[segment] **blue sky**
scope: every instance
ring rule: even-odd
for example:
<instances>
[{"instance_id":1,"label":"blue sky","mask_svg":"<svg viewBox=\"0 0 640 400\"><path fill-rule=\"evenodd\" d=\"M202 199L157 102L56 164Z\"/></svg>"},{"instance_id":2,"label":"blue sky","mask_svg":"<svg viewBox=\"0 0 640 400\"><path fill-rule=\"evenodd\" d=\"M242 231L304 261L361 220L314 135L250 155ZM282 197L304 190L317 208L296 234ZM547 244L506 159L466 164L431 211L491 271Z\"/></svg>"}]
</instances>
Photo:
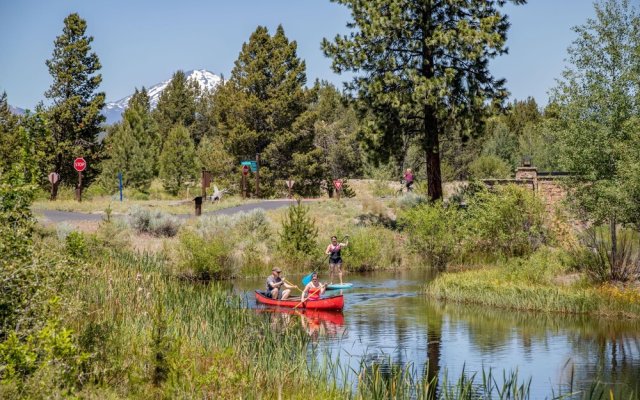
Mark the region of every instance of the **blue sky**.
<instances>
[{"instance_id":1,"label":"blue sky","mask_svg":"<svg viewBox=\"0 0 640 400\"><path fill-rule=\"evenodd\" d=\"M88 33L94 37L93 48L101 60L103 80L101 88L107 95L107 101L115 101L131 93L134 87L149 86L169 78L175 70L205 69L228 76L243 44L257 25L266 25L272 33L278 24L282 24L288 37L298 42L298 55L306 61L308 81L312 82L317 78L326 79L340 86L344 78L331 72L330 62L320 51L320 42L323 37L333 38L337 33L344 33L349 15L345 7L325 0L247 0L225 1L187 0L178 1L150 0L0 0L0 91L7 91L10 104L25 108L33 108L43 97L52 80L44 63L51 56L54 38L61 33L64 19L70 12L77 12L88 22ZM505 77L513 98L522 99L532 95L541 104L546 104L548 90L553 87L563 68L567 48L575 36L570 27L583 23L594 14L591 0L530 0L526 6L506 6L512 25L508 38L509 54L493 61L491 67L496 77Z\"/></svg>"}]
</instances>

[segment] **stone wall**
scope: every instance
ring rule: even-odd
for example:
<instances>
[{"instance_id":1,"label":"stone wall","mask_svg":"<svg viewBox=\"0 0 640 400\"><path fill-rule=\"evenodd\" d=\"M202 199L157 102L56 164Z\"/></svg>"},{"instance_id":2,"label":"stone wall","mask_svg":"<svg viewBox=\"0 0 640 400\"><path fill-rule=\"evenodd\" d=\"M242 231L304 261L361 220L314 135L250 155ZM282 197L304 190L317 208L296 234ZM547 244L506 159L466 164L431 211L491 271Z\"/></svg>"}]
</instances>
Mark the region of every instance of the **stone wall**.
<instances>
[{"instance_id":1,"label":"stone wall","mask_svg":"<svg viewBox=\"0 0 640 400\"><path fill-rule=\"evenodd\" d=\"M529 188L539 195L548 208L552 208L566 197L566 191L559 180L568 174L560 172L539 173L536 167L525 166L518 168L515 175L515 179L486 179L482 181L489 186L512 183Z\"/></svg>"}]
</instances>

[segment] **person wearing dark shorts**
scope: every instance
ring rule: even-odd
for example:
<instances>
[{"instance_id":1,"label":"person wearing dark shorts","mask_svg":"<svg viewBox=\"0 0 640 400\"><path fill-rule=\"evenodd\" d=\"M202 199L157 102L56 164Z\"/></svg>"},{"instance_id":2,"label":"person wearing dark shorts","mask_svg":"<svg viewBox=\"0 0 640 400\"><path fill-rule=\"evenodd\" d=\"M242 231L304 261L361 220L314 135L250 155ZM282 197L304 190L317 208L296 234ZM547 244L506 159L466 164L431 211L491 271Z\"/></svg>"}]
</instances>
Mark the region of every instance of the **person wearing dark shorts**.
<instances>
[{"instance_id":1,"label":"person wearing dark shorts","mask_svg":"<svg viewBox=\"0 0 640 400\"><path fill-rule=\"evenodd\" d=\"M289 297L290 289L294 287L288 284L280 277L281 269L275 266L272 270L272 274L267 278L266 283L267 288L266 293L270 298L277 299L285 300Z\"/></svg>"},{"instance_id":2,"label":"person wearing dark shorts","mask_svg":"<svg viewBox=\"0 0 640 400\"><path fill-rule=\"evenodd\" d=\"M341 285L342 283L342 266L341 249L348 245L348 239L343 243L339 243L336 236L331 236L331 242L326 249L325 254L329 256L330 278L330 283L333 283L333 276L336 271L338 275Z\"/></svg>"}]
</instances>

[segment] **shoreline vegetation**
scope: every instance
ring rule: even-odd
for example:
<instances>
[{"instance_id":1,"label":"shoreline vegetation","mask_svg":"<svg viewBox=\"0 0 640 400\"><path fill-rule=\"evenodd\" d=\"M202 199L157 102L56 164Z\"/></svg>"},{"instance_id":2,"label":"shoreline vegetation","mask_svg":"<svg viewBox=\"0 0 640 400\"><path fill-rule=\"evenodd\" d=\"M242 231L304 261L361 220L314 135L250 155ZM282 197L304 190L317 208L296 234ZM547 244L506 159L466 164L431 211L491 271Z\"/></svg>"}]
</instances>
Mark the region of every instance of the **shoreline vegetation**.
<instances>
[{"instance_id":1,"label":"shoreline vegetation","mask_svg":"<svg viewBox=\"0 0 640 400\"><path fill-rule=\"evenodd\" d=\"M424 286L423 290L426 296L439 301L481 305L489 307L548 313L586 314L599 317L610 318L640 319L640 290L637 286L628 286L613 283L591 284L585 276L562 269L553 270L553 266L558 264L556 257L561 257L558 250L544 249L527 258L507 261L463 271L442 273Z\"/></svg>"}]
</instances>

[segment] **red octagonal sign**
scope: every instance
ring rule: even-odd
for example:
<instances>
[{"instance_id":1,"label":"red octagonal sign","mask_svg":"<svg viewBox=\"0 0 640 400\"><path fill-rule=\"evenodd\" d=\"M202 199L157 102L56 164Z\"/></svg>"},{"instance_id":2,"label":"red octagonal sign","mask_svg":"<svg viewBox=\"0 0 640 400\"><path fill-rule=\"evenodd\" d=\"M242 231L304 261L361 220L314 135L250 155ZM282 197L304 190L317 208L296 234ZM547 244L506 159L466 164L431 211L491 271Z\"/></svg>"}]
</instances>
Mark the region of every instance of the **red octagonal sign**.
<instances>
[{"instance_id":1,"label":"red octagonal sign","mask_svg":"<svg viewBox=\"0 0 640 400\"><path fill-rule=\"evenodd\" d=\"M86 168L86 160L85 162L84 158L76 158L74 161L74 169L79 172L81 172L85 170Z\"/></svg>"},{"instance_id":2,"label":"red octagonal sign","mask_svg":"<svg viewBox=\"0 0 640 400\"><path fill-rule=\"evenodd\" d=\"M242 171L244 175L248 175L249 170L249 166L245 165L242 167Z\"/></svg>"}]
</instances>

